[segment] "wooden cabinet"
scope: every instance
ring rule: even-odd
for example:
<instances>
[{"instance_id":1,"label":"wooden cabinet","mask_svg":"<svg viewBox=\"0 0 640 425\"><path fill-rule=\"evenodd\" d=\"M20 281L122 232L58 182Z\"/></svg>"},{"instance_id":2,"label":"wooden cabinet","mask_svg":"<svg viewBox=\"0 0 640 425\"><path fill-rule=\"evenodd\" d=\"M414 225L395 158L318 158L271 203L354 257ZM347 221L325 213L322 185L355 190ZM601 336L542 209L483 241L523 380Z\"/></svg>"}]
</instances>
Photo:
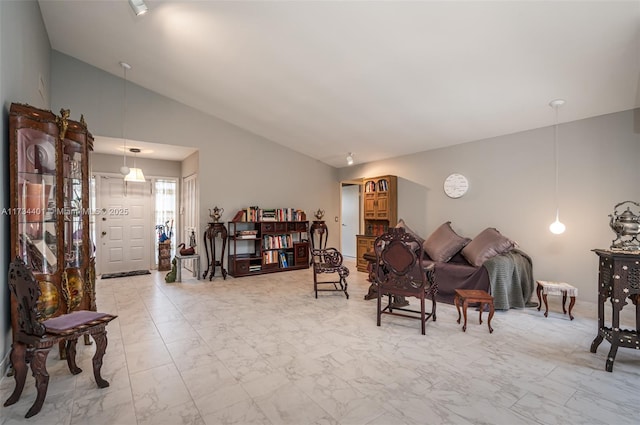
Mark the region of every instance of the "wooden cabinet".
<instances>
[{"instance_id":1,"label":"wooden cabinet","mask_svg":"<svg viewBox=\"0 0 640 425\"><path fill-rule=\"evenodd\" d=\"M369 263L363 257L364 254L368 252L373 252L373 248L376 236L356 235L357 243L357 259L356 266L357 270L363 272L368 272L367 268Z\"/></svg>"},{"instance_id":2,"label":"wooden cabinet","mask_svg":"<svg viewBox=\"0 0 640 425\"><path fill-rule=\"evenodd\" d=\"M309 246L308 237L309 225L308 221L270 221L266 222L228 222L229 237L228 273L235 277L274 272L303 269L309 267Z\"/></svg>"},{"instance_id":3,"label":"wooden cabinet","mask_svg":"<svg viewBox=\"0 0 640 425\"><path fill-rule=\"evenodd\" d=\"M372 178L365 178L363 181L363 207L364 235L357 235L357 270L366 272L368 263L362 256L367 252L373 251L373 247L376 237L384 233L390 228L397 224L397 176L388 175Z\"/></svg>"},{"instance_id":4,"label":"wooden cabinet","mask_svg":"<svg viewBox=\"0 0 640 425\"><path fill-rule=\"evenodd\" d=\"M94 246L89 233L89 217L93 212L89 210L89 155L93 148L93 138L81 116L80 121L69 120L69 110L61 110L61 115L57 116L50 111L13 103L10 109L9 125L10 131L9 143L10 201L10 258L20 257L32 271L42 291L38 304L43 320L77 310L95 310L95 275ZM17 302L11 297L12 324L15 331Z\"/></svg>"},{"instance_id":5,"label":"wooden cabinet","mask_svg":"<svg viewBox=\"0 0 640 425\"><path fill-rule=\"evenodd\" d=\"M605 364L605 371L612 372L614 361L619 347L631 348L638 350L640 346L640 256L637 251L633 252L602 250L596 249L592 251L598 255L599 263L598 286L598 333L591 346L590 351L595 354L598 347L605 338L611 345ZM627 329L621 328L620 313L625 306L630 304L627 299L635 306L635 328ZM610 308L606 309L607 301L610 301Z\"/></svg>"},{"instance_id":6,"label":"wooden cabinet","mask_svg":"<svg viewBox=\"0 0 640 425\"><path fill-rule=\"evenodd\" d=\"M376 221L385 221L394 225L397 220L397 176L381 176L383 177L370 178L364 180L364 205L363 212L365 221L369 220Z\"/></svg>"}]
</instances>

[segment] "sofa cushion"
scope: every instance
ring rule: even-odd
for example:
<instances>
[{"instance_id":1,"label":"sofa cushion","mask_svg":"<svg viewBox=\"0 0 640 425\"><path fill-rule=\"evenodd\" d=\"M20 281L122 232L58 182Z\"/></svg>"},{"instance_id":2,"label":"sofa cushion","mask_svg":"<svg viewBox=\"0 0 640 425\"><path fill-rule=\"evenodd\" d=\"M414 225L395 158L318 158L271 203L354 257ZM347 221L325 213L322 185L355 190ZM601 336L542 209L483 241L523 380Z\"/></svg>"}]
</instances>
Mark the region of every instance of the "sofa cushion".
<instances>
[{"instance_id":1,"label":"sofa cushion","mask_svg":"<svg viewBox=\"0 0 640 425\"><path fill-rule=\"evenodd\" d=\"M474 266L479 267L487 260L501 254L508 252L517 246L517 243L504 236L496 228L487 228L479 234L468 244L462 250L462 255Z\"/></svg>"},{"instance_id":2,"label":"sofa cushion","mask_svg":"<svg viewBox=\"0 0 640 425\"><path fill-rule=\"evenodd\" d=\"M412 243L412 250L417 251L423 243L424 239L421 237L415 232L407 226L403 219L400 219L395 227L396 228L404 228L405 232L410 234L414 236L418 243L416 244Z\"/></svg>"},{"instance_id":3,"label":"sofa cushion","mask_svg":"<svg viewBox=\"0 0 640 425\"><path fill-rule=\"evenodd\" d=\"M466 245L470 242L469 238L459 236L450 226L451 221L448 221L439 226L423 243L423 248L430 258L437 262L447 262Z\"/></svg>"}]
</instances>

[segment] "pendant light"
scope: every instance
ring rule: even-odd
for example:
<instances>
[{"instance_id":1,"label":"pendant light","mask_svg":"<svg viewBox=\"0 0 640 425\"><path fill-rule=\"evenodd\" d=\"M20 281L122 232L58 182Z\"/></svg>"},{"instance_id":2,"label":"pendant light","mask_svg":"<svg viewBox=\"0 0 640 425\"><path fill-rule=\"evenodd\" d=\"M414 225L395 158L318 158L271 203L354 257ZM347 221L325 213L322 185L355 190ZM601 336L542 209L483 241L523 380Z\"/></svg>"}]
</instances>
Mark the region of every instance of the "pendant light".
<instances>
[{"instance_id":1,"label":"pendant light","mask_svg":"<svg viewBox=\"0 0 640 425\"><path fill-rule=\"evenodd\" d=\"M134 167L131 168L129 173L124 179L125 181L130 182L145 182L146 180L143 173L141 169L136 167L136 160L137 154L141 150L137 148L132 148L128 150L134 154Z\"/></svg>"},{"instance_id":2,"label":"pendant light","mask_svg":"<svg viewBox=\"0 0 640 425\"><path fill-rule=\"evenodd\" d=\"M126 109L126 98L127 76L127 70L131 70L131 65L125 62L120 62L121 67L123 68L124 78L123 94L122 115L122 132L121 134L123 142L123 165L120 169L120 173L124 176L129 176L130 170L126 162L126 154L127 150L126 145L125 131Z\"/></svg>"},{"instance_id":3,"label":"pendant light","mask_svg":"<svg viewBox=\"0 0 640 425\"><path fill-rule=\"evenodd\" d=\"M558 109L565 104L565 101L561 99L555 99L548 104L554 109L555 113L554 138L554 149L555 171L555 194L556 216L555 221L549 226L549 230L554 234L561 234L565 232L566 227L559 219L559 161L558 138Z\"/></svg>"}]
</instances>

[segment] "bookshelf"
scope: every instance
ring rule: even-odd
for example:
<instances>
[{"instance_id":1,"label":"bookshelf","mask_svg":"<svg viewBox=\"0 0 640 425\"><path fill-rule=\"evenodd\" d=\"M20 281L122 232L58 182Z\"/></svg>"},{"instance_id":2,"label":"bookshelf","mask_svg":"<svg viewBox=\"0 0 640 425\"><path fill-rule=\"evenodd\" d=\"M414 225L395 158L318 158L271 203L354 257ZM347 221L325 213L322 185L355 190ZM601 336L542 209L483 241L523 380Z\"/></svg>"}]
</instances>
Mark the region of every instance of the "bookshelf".
<instances>
[{"instance_id":1,"label":"bookshelf","mask_svg":"<svg viewBox=\"0 0 640 425\"><path fill-rule=\"evenodd\" d=\"M255 221L228 221L229 235L228 273L235 277L240 277L275 272L305 269L309 267L309 245L308 238L309 222L304 220L280 221L271 220L269 214L266 221L258 221L257 218L265 216L256 209L254 216L250 210L247 218L256 217ZM276 217L290 217L301 218L304 216L282 215L276 212Z\"/></svg>"},{"instance_id":2,"label":"bookshelf","mask_svg":"<svg viewBox=\"0 0 640 425\"><path fill-rule=\"evenodd\" d=\"M373 245L377 236L387 232L389 228L395 226L397 222L397 176L389 175L371 178L365 178L363 181L363 190L364 194L363 201L364 234L356 236L357 240L356 248L357 250L357 259L356 266L358 271L366 272L368 263L363 257L364 253L368 252L373 250Z\"/></svg>"}]
</instances>

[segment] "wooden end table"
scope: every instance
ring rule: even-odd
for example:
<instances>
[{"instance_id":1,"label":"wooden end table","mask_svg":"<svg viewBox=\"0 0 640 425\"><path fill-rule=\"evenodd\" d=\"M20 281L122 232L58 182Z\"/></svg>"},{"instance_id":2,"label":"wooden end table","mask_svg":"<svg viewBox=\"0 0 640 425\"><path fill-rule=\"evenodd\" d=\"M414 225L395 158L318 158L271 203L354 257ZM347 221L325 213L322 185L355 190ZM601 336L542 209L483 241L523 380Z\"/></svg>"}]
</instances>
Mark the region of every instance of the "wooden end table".
<instances>
[{"instance_id":1,"label":"wooden end table","mask_svg":"<svg viewBox=\"0 0 640 425\"><path fill-rule=\"evenodd\" d=\"M479 323L482 324L482 315L485 304L489 306L490 312L489 310L488 324L489 332L492 333L493 329L490 324L495 312L494 305L494 298L484 290L473 290L455 289L454 303L458 312L458 316L457 323L460 323L461 319L460 308L460 304L462 301L462 311L464 318L464 323L462 329L465 333L467 325L467 308L470 303L479 303Z\"/></svg>"}]
</instances>

